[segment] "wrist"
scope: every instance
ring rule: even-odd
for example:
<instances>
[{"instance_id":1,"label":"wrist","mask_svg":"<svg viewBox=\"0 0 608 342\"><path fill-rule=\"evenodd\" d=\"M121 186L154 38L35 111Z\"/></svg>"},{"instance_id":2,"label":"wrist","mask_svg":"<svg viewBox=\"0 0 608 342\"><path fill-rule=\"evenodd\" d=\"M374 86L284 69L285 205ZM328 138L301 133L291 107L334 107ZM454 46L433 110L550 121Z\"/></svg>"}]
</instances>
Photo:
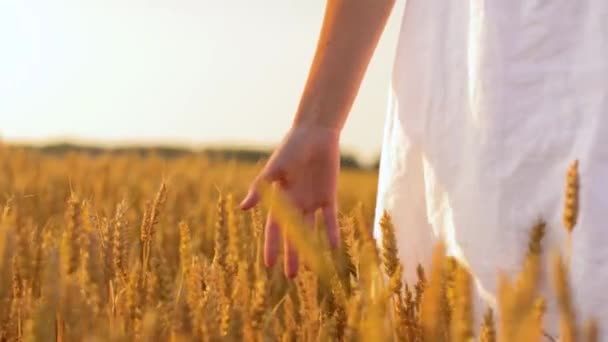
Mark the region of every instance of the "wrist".
<instances>
[{"instance_id":1,"label":"wrist","mask_svg":"<svg viewBox=\"0 0 608 342\"><path fill-rule=\"evenodd\" d=\"M320 110L309 110L305 111L298 111L292 124L292 128L297 129L302 129L318 131L339 136L342 130L343 124L340 120L330 115L324 115Z\"/></svg>"},{"instance_id":2,"label":"wrist","mask_svg":"<svg viewBox=\"0 0 608 342\"><path fill-rule=\"evenodd\" d=\"M294 120L291 129L297 131L301 131L313 133L318 134L322 134L330 137L334 137L335 139L339 140L341 134L342 128L341 126L327 123L323 122L319 122L304 120Z\"/></svg>"},{"instance_id":3,"label":"wrist","mask_svg":"<svg viewBox=\"0 0 608 342\"><path fill-rule=\"evenodd\" d=\"M344 108L334 101L328 101L327 97L328 95L330 100L333 97L326 93L326 97L315 96L313 92L302 98L297 109L293 124L294 127L311 127L326 131L330 131L339 134L343 128L346 115L343 115L344 112Z\"/></svg>"}]
</instances>

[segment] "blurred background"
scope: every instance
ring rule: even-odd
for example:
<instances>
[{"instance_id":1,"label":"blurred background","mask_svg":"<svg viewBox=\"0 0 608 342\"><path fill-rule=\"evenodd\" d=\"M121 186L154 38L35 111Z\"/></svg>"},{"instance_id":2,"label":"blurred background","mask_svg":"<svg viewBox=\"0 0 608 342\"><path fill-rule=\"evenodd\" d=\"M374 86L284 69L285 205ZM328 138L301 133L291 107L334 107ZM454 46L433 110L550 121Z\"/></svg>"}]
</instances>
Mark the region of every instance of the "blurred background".
<instances>
[{"instance_id":1,"label":"blurred background","mask_svg":"<svg viewBox=\"0 0 608 342\"><path fill-rule=\"evenodd\" d=\"M107 147L132 146L161 146L191 149L211 148L254 149L268 150L279 141L290 124L311 63L323 16L325 0L239 0L227 1L193 0L2 0L0 6L0 139L8 143L43 145L65 143ZM398 1L365 79L342 137L343 149L364 164L375 163L380 149L390 75L404 1Z\"/></svg>"}]
</instances>

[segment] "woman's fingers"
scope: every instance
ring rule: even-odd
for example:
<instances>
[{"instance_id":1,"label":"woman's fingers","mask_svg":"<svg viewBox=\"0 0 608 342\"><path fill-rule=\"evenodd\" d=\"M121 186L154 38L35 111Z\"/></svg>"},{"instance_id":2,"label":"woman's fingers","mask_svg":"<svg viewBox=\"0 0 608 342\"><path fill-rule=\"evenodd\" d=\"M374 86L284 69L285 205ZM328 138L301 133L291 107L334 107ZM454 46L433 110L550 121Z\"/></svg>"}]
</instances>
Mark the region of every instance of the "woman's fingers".
<instances>
[{"instance_id":1,"label":"woman's fingers","mask_svg":"<svg viewBox=\"0 0 608 342\"><path fill-rule=\"evenodd\" d=\"M288 278L293 278L297 275L299 268L299 255L294 245L288 239L286 235L284 235L285 260L284 269L285 273ZM315 216L314 211L307 213L303 214L303 221L306 227L311 231L314 225Z\"/></svg>"},{"instance_id":2,"label":"woman's fingers","mask_svg":"<svg viewBox=\"0 0 608 342\"><path fill-rule=\"evenodd\" d=\"M322 208L323 215L326 228L326 231L329 243L332 248L337 248L340 243L340 235L337 217L337 207L335 202Z\"/></svg>"},{"instance_id":3,"label":"woman's fingers","mask_svg":"<svg viewBox=\"0 0 608 342\"><path fill-rule=\"evenodd\" d=\"M281 232L278 224L274 218L272 214L272 208L267 216L265 231L264 246L264 259L266 267L272 267L276 262L280 249Z\"/></svg>"},{"instance_id":4,"label":"woman's fingers","mask_svg":"<svg viewBox=\"0 0 608 342\"><path fill-rule=\"evenodd\" d=\"M298 253L294 245L289 241L285 233L283 237L284 243L284 271L286 276L290 279L295 278L298 272L299 264L299 258Z\"/></svg>"}]
</instances>

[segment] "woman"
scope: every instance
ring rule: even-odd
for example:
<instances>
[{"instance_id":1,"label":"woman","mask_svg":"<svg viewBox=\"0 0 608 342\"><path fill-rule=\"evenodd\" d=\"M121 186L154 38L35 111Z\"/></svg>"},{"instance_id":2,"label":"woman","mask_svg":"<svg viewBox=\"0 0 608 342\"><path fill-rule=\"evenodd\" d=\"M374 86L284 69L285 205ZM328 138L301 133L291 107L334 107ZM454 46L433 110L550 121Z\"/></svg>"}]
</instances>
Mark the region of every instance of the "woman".
<instances>
[{"instance_id":1,"label":"woman","mask_svg":"<svg viewBox=\"0 0 608 342\"><path fill-rule=\"evenodd\" d=\"M608 250L605 246L608 211L608 9L608 2L597 0L551 0L483 1L407 0L395 64L381 161L377 213L387 210L394 219L406 280L413 280L416 263L429 264L433 245L445 239L449 253L467 265L476 279L477 289L491 303L497 287L497 271L516 274L525 255L530 228L540 216L548 222L545 247L565 246L566 234L560 223L565 170L573 160L578 159L581 178L579 221L573 232L570 263L571 284L580 319L597 318L601 326L608 327ZM393 6L393 0L328 0L321 36L307 82L292 127L252 186L242 205L245 210L258 203L257 187L261 181L277 183L310 222L315 210L322 209L330 241L335 247L339 241L336 219L336 182L339 166L339 136L366 69ZM280 233L270 214L268 219L265 258L269 266L277 259ZM298 270L298 255L286 241L285 273L292 278ZM555 335L554 319L549 318L549 329ZM550 297L548 284L542 290ZM382 239L376 226L376 238Z\"/></svg>"}]
</instances>

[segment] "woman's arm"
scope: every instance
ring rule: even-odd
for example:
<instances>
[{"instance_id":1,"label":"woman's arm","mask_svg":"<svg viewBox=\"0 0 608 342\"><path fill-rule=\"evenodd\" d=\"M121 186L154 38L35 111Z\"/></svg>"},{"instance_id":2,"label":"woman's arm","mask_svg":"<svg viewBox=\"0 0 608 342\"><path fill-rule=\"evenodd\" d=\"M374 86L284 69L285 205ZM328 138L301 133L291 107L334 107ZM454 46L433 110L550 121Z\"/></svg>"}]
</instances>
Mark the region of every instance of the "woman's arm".
<instances>
[{"instance_id":1,"label":"woman's arm","mask_svg":"<svg viewBox=\"0 0 608 342\"><path fill-rule=\"evenodd\" d=\"M395 0L328 0L322 28L315 55L295 118L294 125L300 125L321 126L340 130L344 124L355 98L368 65L382 33L394 4Z\"/></svg>"},{"instance_id":2,"label":"woman's arm","mask_svg":"<svg viewBox=\"0 0 608 342\"><path fill-rule=\"evenodd\" d=\"M258 190L261 182L274 183L276 189L283 191L292 204L300 211L305 222L309 225L313 225L315 212L322 210L329 242L334 247L339 244L339 232L337 220L337 203L336 196L340 157L339 146L339 136L364 74L395 0L328 0L324 22L315 56L293 125L264 168L253 182L247 195L240 205L245 211L256 205L260 198ZM281 241L284 245L285 274L289 277L294 277L298 270L298 253L292 244L284 235L281 240L281 230L273 215L271 207L266 223L264 256L266 264L272 266L277 258Z\"/></svg>"}]
</instances>

